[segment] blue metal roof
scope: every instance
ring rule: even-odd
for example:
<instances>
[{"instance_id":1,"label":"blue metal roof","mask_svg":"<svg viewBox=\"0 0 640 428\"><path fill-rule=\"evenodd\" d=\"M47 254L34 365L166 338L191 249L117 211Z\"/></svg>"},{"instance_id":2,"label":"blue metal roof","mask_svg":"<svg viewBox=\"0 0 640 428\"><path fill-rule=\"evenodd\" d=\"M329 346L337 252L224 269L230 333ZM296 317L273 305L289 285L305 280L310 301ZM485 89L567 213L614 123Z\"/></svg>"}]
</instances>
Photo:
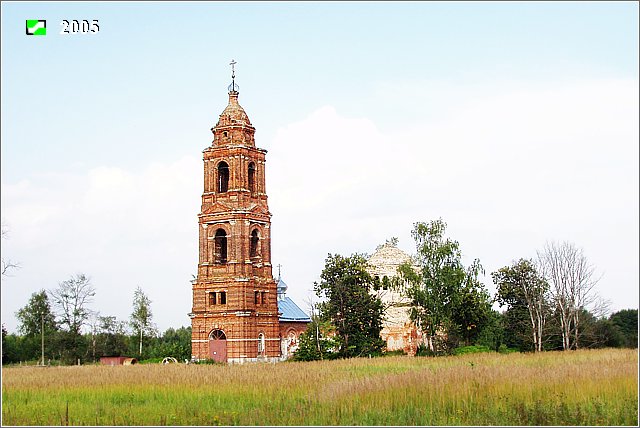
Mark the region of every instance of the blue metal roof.
<instances>
[{"instance_id":1,"label":"blue metal roof","mask_svg":"<svg viewBox=\"0 0 640 428\"><path fill-rule=\"evenodd\" d=\"M301 309L288 297L284 297L283 299L278 299L278 309L281 314L279 318L280 321L291 321L310 322L311 320L309 316Z\"/></svg>"}]
</instances>

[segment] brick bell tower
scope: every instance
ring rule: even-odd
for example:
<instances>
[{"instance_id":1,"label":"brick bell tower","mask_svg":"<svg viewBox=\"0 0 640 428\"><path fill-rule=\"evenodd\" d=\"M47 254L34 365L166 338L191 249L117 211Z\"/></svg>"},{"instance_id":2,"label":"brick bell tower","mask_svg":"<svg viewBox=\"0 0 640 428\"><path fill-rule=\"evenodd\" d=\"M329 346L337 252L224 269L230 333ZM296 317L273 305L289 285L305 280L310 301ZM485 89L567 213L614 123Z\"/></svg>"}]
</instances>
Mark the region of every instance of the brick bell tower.
<instances>
[{"instance_id":1,"label":"brick bell tower","mask_svg":"<svg viewBox=\"0 0 640 428\"><path fill-rule=\"evenodd\" d=\"M233 81L229 87L229 102L212 131L214 136L212 144L203 151L204 167L204 189L199 217L199 258L197 278L192 281L193 299L192 314L192 356L196 359L211 359L222 362L274 361L280 358L279 324L276 283L272 275L270 238L270 217L265 186L265 150L255 147L255 130L243 108L238 103L239 86L235 84L235 61L231 61Z\"/></svg>"}]
</instances>

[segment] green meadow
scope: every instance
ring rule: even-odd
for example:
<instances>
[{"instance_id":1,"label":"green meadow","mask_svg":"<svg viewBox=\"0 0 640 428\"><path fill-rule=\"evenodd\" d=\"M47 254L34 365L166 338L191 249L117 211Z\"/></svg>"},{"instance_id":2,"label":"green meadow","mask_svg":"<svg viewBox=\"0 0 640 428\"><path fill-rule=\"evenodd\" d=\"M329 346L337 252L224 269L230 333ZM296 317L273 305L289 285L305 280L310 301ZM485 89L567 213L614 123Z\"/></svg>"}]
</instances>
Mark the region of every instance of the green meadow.
<instances>
[{"instance_id":1,"label":"green meadow","mask_svg":"<svg viewBox=\"0 0 640 428\"><path fill-rule=\"evenodd\" d=\"M411 357L403 356L311 362L264 363L240 365L209 365L159 364L124 366L14 367L2 369L2 425L629 425L638 426L638 351L627 349L605 349L533 354L507 354L487 353L445 357Z\"/></svg>"}]
</instances>

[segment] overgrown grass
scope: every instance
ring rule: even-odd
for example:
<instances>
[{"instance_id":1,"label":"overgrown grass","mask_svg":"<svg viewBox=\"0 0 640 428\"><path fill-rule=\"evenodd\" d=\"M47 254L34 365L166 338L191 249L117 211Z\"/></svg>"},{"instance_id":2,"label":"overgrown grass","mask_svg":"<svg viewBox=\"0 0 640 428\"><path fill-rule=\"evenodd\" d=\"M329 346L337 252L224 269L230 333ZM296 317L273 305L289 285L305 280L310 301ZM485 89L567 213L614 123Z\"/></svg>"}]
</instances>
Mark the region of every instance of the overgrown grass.
<instances>
[{"instance_id":1,"label":"overgrown grass","mask_svg":"<svg viewBox=\"0 0 640 428\"><path fill-rule=\"evenodd\" d=\"M397 356L285 364L211 365L186 365L182 364L118 366L28 367L2 369L2 424L7 425L463 425L638 425L638 350L607 349L535 354L479 353L437 358Z\"/></svg>"}]
</instances>

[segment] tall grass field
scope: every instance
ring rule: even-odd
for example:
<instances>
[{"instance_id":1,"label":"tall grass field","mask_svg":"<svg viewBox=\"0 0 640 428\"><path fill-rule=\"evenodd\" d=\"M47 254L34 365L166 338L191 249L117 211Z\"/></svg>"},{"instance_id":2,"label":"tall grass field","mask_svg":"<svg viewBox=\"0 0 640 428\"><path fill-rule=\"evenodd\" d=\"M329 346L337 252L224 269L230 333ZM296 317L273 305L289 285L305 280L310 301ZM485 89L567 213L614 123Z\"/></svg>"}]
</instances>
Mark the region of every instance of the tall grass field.
<instances>
[{"instance_id":1,"label":"tall grass field","mask_svg":"<svg viewBox=\"0 0 640 428\"><path fill-rule=\"evenodd\" d=\"M411 357L403 356L312 362L263 363L242 365L207 365L162 364L123 366L15 367L2 369L2 425L629 425L638 426L638 350L605 349L533 354L505 354L489 353L444 357Z\"/></svg>"}]
</instances>

